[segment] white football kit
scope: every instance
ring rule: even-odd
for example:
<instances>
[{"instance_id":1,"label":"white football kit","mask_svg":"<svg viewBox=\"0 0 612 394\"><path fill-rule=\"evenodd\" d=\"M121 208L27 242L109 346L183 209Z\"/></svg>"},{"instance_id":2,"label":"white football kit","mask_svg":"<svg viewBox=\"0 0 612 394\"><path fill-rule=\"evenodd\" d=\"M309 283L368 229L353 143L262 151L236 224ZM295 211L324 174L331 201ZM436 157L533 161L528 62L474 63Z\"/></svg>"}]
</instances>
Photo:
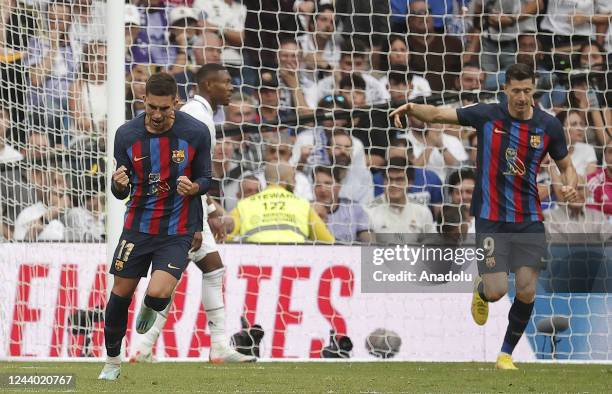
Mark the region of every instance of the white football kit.
<instances>
[{"instance_id":1,"label":"white football kit","mask_svg":"<svg viewBox=\"0 0 612 394\"><path fill-rule=\"evenodd\" d=\"M187 113L200 121L206 125L210 133L211 145L211 157L212 157L216 142L215 124L213 119L214 113L212 108L205 98L196 94L192 99L181 108L181 111ZM207 221L208 215L208 206L206 198L202 198L204 217L202 236L202 245L198 250L189 252L189 260L196 262L204 258L207 254L218 251L217 245L215 241L214 236Z\"/></svg>"}]
</instances>

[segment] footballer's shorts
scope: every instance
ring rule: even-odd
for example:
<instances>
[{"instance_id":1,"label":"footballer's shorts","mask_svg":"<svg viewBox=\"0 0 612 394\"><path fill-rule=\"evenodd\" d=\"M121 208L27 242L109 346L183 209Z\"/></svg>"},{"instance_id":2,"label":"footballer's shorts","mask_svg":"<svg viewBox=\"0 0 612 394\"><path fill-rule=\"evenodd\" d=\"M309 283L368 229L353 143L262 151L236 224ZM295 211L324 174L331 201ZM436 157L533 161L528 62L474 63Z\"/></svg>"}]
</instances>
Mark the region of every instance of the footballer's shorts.
<instances>
[{"instance_id":1,"label":"footballer's shorts","mask_svg":"<svg viewBox=\"0 0 612 394\"><path fill-rule=\"evenodd\" d=\"M478 260L479 275L490 273L505 272L515 272L519 267L528 266L540 270L545 267L544 259L547 253L547 245L544 224L538 221L532 222L513 223L492 221L476 218L476 247L482 249L484 258Z\"/></svg>"},{"instance_id":2,"label":"footballer's shorts","mask_svg":"<svg viewBox=\"0 0 612 394\"><path fill-rule=\"evenodd\" d=\"M210 253L214 252L218 252L218 248L213 234L207 221L204 221L203 225L202 236L202 244L199 249L194 251L190 250L188 255L189 261L197 262L201 261L204 257Z\"/></svg>"},{"instance_id":3,"label":"footballer's shorts","mask_svg":"<svg viewBox=\"0 0 612 394\"><path fill-rule=\"evenodd\" d=\"M188 254L194 234L176 235L153 235L124 229L114 254L110 270L111 274L126 278L135 278L146 277L150 267L151 271L160 270L167 272L179 280L188 263Z\"/></svg>"}]
</instances>

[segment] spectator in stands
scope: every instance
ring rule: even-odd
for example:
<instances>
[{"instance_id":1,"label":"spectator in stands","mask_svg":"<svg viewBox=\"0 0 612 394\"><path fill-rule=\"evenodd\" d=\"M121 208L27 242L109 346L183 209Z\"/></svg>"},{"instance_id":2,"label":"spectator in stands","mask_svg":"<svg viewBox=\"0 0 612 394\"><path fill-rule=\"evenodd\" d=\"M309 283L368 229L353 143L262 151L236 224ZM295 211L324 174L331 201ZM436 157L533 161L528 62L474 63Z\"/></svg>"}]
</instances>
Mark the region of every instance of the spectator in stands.
<instances>
[{"instance_id":1,"label":"spectator in stands","mask_svg":"<svg viewBox=\"0 0 612 394\"><path fill-rule=\"evenodd\" d=\"M578 198L572 202L559 201L556 208L544 211L544 222L548 234L568 234L568 240L571 240L571 234L575 238L575 234L588 234L589 242L598 241L604 242L612 238L612 224L600 210L586 209L585 205L586 199L586 190L583 177L579 177L579 182L577 188ZM600 239L593 238L599 236Z\"/></svg>"},{"instance_id":2,"label":"spectator in stands","mask_svg":"<svg viewBox=\"0 0 612 394\"><path fill-rule=\"evenodd\" d=\"M33 131L28 136L26 147L25 155L28 161L31 162L41 163L55 158L55 152L52 146L50 139L52 136L45 132Z\"/></svg>"},{"instance_id":3,"label":"spectator in stands","mask_svg":"<svg viewBox=\"0 0 612 394\"><path fill-rule=\"evenodd\" d=\"M339 89L338 93L347 98L349 105L353 108L363 108L367 106L366 83L362 76L358 74L346 75L340 80L338 85ZM353 124L354 126L358 126L358 122Z\"/></svg>"},{"instance_id":4,"label":"spectator in stands","mask_svg":"<svg viewBox=\"0 0 612 394\"><path fill-rule=\"evenodd\" d=\"M230 99L229 105L224 107L225 115L225 121L228 127L236 126L244 124L253 124L257 123L257 114L256 107L258 103L252 96L238 92L235 92ZM241 138L241 135L237 136Z\"/></svg>"},{"instance_id":5,"label":"spectator in stands","mask_svg":"<svg viewBox=\"0 0 612 394\"><path fill-rule=\"evenodd\" d=\"M164 4L164 0L136 0L141 14L142 29L141 34L145 37L142 39L150 44L149 50L151 55L151 62L157 65L164 66L169 65L169 48L167 39L169 11Z\"/></svg>"},{"instance_id":6,"label":"spectator in stands","mask_svg":"<svg viewBox=\"0 0 612 394\"><path fill-rule=\"evenodd\" d=\"M366 72L369 66L368 59L369 48L362 41L355 40L353 44L351 41L346 41L342 44L341 51L341 55L338 68L334 70L332 75L324 78L306 90L305 95L306 100L309 106L314 109L319 101L323 98L334 93L341 79L354 73L359 73L366 83L366 97L368 105L376 104L387 101L390 97L386 87L378 80Z\"/></svg>"},{"instance_id":7,"label":"spectator in stands","mask_svg":"<svg viewBox=\"0 0 612 394\"><path fill-rule=\"evenodd\" d=\"M76 44L81 47L92 41L102 41L106 38L105 34L106 16L106 2L99 0L74 0L68 1L60 0L72 4L72 12L73 22L71 26L70 36L77 40Z\"/></svg>"},{"instance_id":8,"label":"spectator in stands","mask_svg":"<svg viewBox=\"0 0 612 394\"><path fill-rule=\"evenodd\" d=\"M386 177L386 170L387 166L399 168L410 167L413 175L408 192L408 199L413 202L428 206L436 218L439 214L441 205L443 201L442 191L443 187L442 182L434 172L418 167L411 166L409 159L412 155L411 148L407 146L408 140L399 138L391 141L388 152L388 161L386 166L382 168L382 171L377 170L372 172L375 185L375 196L381 195L384 191L384 184Z\"/></svg>"},{"instance_id":9,"label":"spectator in stands","mask_svg":"<svg viewBox=\"0 0 612 394\"><path fill-rule=\"evenodd\" d=\"M581 46L578 52L578 64L585 74L588 73L588 78L582 78L571 81L571 89L574 96L574 105L588 112L590 122L593 127L598 144L602 146L606 144L606 133L612 136L612 72L606 58L606 52L602 45L596 41L592 41ZM587 101L583 92L586 92Z\"/></svg>"},{"instance_id":10,"label":"spectator in stands","mask_svg":"<svg viewBox=\"0 0 612 394\"><path fill-rule=\"evenodd\" d=\"M252 175L249 175L242 178L240 182L240 186L238 189L236 196L236 201L239 201L243 199L247 198L260 192L261 188L260 182L258 178Z\"/></svg>"},{"instance_id":11,"label":"spectator in stands","mask_svg":"<svg viewBox=\"0 0 612 394\"><path fill-rule=\"evenodd\" d=\"M199 36L194 39L194 56L196 65L201 66L205 64L212 63L222 64L222 57L221 59L223 45L220 36L216 33L207 30Z\"/></svg>"},{"instance_id":12,"label":"spectator in stands","mask_svg":"<svg viewBox=\"0 0 612 394\"><path fill-rule=\"evenodd\" d=\"M336 30L341 30L345 40L358 40L370 42L372 46L371 57L372 68L379 71L387 44L387 39L390 29L389 15L390 15L390 6L388 1L371 0L334 0L340 27Z\"/></svg>"},{"instance_id":13,"label":"spectator in stands","mask_svg":"<svg viewBox=\"0 0 612 394\"><path fill-rule=\"evenodd\" d=\"M477 62L468 62L470 63L465 63L458 78L456 79L454 87L455 90L460 93L461 101L456 103L459 106L469 105L477 102L481 102L480 97L478 93L484 88L486 75Z\"/></svg>"},{"instance_id":14,"label":"spectator in stands","mask_svg":"<svg viewBox=\"0 0 612 394\"><path fill-rule=\"evenodd\" d=\"M258 91L259 111L259 122L265 124L276 125L282 123L289 114L288 112L280 112L279 83L277 76L273 71L266 70L261 73L261 78Z\"/></svg>"},{"instance_id":15,"label":"spectator in stands","mask_svg":"<svg viewBox=\"0 0 612 394\"><path fill-rule=\"evenodd\" d=\"M11 116L9 111L4 106L0 106L0 165L3 166L11 165L19 162L23 159L23 155L8 143L7 133L9 133L11 126ZM4 171L4 169L0 167L0 171Z\"/></svg>"},{"instance_id":16,"label":"spectator in stands","mask_svg":"<svg viewBox=\"0 0 612 394\"><path fill-rule=\"evenodd\" d=\"M243 0L243 4L247 7L247 15L244 29L250 33L245 35L243 53L246 67L242 70L246 85L253 86L258 82L258 70L262 67L276 67L276 51L279 40L287 36L294 36L298 28L297 19L294 10L294 0Z\"/></svg>"},{"instance_id":17,"label":"spectator in stands","mask_svg":"<svg viewBox=\"0 0 612 394\"><path fill-rule=\"evenodd\" d=\"M443 125L427 125L410 116L410 131L403 135L411 143L413 155L413 164L418 167L423 167L436 173L441 180L445 180L448 173L468 159L467 153L461 141L457 137L449 135L443 131Z\"/></svg>"},{"instance_id":18,"label":"spectator in stands","mask_svg":"<svg viewBox=\"0 0 612 394\"><path fill-rule=\"evenodd\" d=\"M603 163L604 167L598 171L588 176L587 188L588 188L590 196L588 207L604 213L609 217L612 215L612 142L608 142L604 149Z\"/></svg>"},{"instance_id":19,"label":"spectator in stands","mask_svg":"<svg viewBox=\"0 0 612 394\"><path fill-rule=\"evenodd\" d=\"M425 0L411 0L409 6L409 12L407 20L409 30L408 43L410 54L409 68L411 72L419 74L427 79L433 92L439 92L452 89L455 80L461 69L461 55L463 51L462 42L457 38L450 35L443 35L433 34L433 21Z\"/></svg>"},{"instance_id":20,"label":"spectator in stands","mask_svg":"<svg viewBox=\"0 0 612 394\"><path fill-rule=\"evenodd\" d=\"M148 63L152 61L149 51L149 44L146 35L141 33L141 17L137 7L132 4L125 4L125 35L126 57L126 65L127 71L133 63Z\"/></svg>"},{"instance_id":21,"label":"spectator in stands","mask_svg":"<svg viewBox=\"0 0 612 394\"><path fill-rule=\"evenodd\" d=\"M106 133L107 110L106 79L106 46L103 42L93 41L86 45L83 51L81 68L78 79L73 82L70 87L68 101L68 106L72 119L74 128L69 137L68 147L82 138L98 137Z\"/></svg>"},{"instance_id":22,"label":"spectator in stands","mask_svg":"<svg viewBox=\"0 0 612 394\"><path fill-rule=\"evenodd\" d=\"M475 32L481 32L480 37L472 35L474 39L470 42L468 50L471 60L475 58L480 51L480 64L485 71L494 73L505 69L512 64L516 63L515 55L517 51L517 38L521 33L537 31L536 14L544 10L544 0L473 0L470 5L471 9L468 13L477 15L474 26ZM481 19L480 14L484 14Z\"/></svg>"},{"instance_id":23,"label":"spectator in stands","mask_svg":"<svg viewBox=\"0 0 612 394\"><path fill-rule=\"evenodd\" d=\"M61 169L44 165L31 170L32 174L30 178L36 189L37 200L36 203L26 208L19 213L15 222L14 239L18 241L60 241L64 239L64 229L63 216L70 205L70 200L67 193L67 189L65 177Z\"/></svg>"},{"instance_id":24,"label":"spectator in stands","mask_svg":"<svg viewBox=\"0 0 612 394\"><path fill-rule=\"evenodd\" d=\"M464 205L444 205L440 216L437 218L438 232L442 235L445 245L460 245L469 233L473 233L470 229L469 220L467 220L469 216L468 207Z\"/></svg>"},{"instance_id":25,"label":"spectator in stands","mask_svg":"<svg viewBox=\"0 0 612 394\"><path fill-rule=\"evenodd\" d=\"M405 66L399 67L393 69L388 73L388 77L381 78L381 82L385 82L388 87L392 102L402 103L420 96L431 96L431 88L428 81L422 77L408 72Z\"/></svg>"},{"instance_id":26,"label":"spectator in stands","mask_svg":"<svg viewBox=\"0 0 612 394\"><path fill-rule=\"evenodd\" d=\"M389 39L389 50L388 59L389 73L379 80L386 85L390 90L391 86L391 74L393 74L396 84L402 83L408 87L409 94L409 98L413 98L419 96L427 96L431 95L431 88L428 81L422 77L408 72L408 67L410 63L410 55L408 51L408 47L405 36L401 35L392 35ZM397 85L395 90L402 90ZM402 73L403 77L399 78Z\"/></svg>"},{"instance_id":27,"label":"spectator in stands","mask_svg":"<svg viewBox=\"0 0 612 394\"><path fill-rule=\"evenodd\" d=\"M429 11L434 16L432 25L433 29L429 33L442 33L446 32L445 21L448 17L454 14L453 1L445 0L427 0L427 3ZM406 32L406 15L408 14L409 3L415 0L390 0L393 17L392 20L394 24L394 31L402 32Z\"/></svg>"},{"instance_id":28,"label":"spectator in stands","mask_svg":"<svg viewBox=\"0 0 612 394\"><path fill-rule=\"evenodd\" d=\"M402 167L388 166L384 184L385 190L384 194L376 199L366 208L370 221L372 230L376 235L377 243L400 242L405 241L399 236L393 236L393 234L422 234L435 232L435 227L431 211L424 205L419 204L409 201L407 192L413 177L410 167Z\"/></svg>"},{"instance_id":29,"label":"spectator in stands","mask_svg":"<svg viewBox=\"0 0 612 394\"><path fill-rule=\"evenodd\" d=\"M171 9L169 13L168 42L168 61L167 65L172 65L176 64L176 58L179 53L183 53L187 55L188 60L192 60L193 41L199 32L198 25L198 13L192 8L183 6L179 6Z\"/></svg>"},{"instance_id":30,"label":"spectator in stands","mask_svg":"<svg viewBox=\"0 0 612 394\"><path fill-rule=\"evenodd\" d=\"M305 129L300 131L294 143L292 157L290 161L299 170L307 174L312 173L313 166L322 160L328 140L334 128L340 128L347 127L349 121L344 117L337 117L333 116L325 119L318 122L314 127ZM348 101L344 96L338 95L329 95L319 101L317 108L321 110L331 110L339 112L350 112L350 107ZM361 163L365 166L366 161L364 148L362 142L354 138L353 145L353 152L352 163Z\"/></svg>"},{"instance_id":31,"label":"spectator in stands","mask_svg":"<svg viewBox=\"0 0 612 394\"><path fill-rule=\"evenodd\" d=\"M71 185L71 189L76 195L73 199L74 206L68 210L63 221L65 225L64 230L64 240L68 242L102 242L105 238L105 222L104 195L103 191L104 181L104 177L97 174L87 174L82 177Z\"/></svg>"},{"instance_id":32,"label":"spectator in stands","mask_svg":"<svg viewBox=\"0 0 612 394\"><path fill-rule=\"evenodd\" d=\"M353 151L353 143L356 139L352 137L345 131L341 129L335 129L327 141L327 146L323 155L319 156L316 165L332 166L337 167L342 179L342 185L341 196L348 199L362 204L366 204L373 199L373 184L371 172L363 163L352 163Z\"/></svg>"},{"instance_id":33,"label":"spectator in stands","mask_svg":"<svg viewBox=\"0 0 612 394\"><path fill-rule=\"evenodd\" d=\"M608 0L577 1L555 0L548 0L546 12L541 22L541 28L544 34L539 35L545 51L561 52L570 53L574 51L573 47L589 41L596 31L605 33L606 32L611 11Z\"/></svg>"},{"instance_id":34,"label":"spectator in stands","mask_svg":"<svg viewBox=\"0 0 612 394\"><path fill-rule=\"evenodd\" d=\"M337 67L340 57L340 52L341 36L337 35L335 29L335 16L334 7L332 3L319 2L312 14L307 16L308 22L308 27L306 33L298 37L299 47L303 55L304 63L308 70L313 70L317 75L319 71L331 71Z\"/></svg>"},{"instance_id":35,"label":"spectator in stands","mask_svg":"<svg viewBox=\"0 0 612 394\"><path fill-rule=\"evenodd\" d=\"M448 191L450 203L455 206L464 206L467 208L467 212L463 217L463 221L469 224L469 233L475 233L475 218L470 215L470 208L476 181L476 176L473 170L468 168L464 168L451 173L448 180Z\"/></svg>"},{"instance_id":36,"label":"spectator in stands","mask_svg":"<svg viewBox=\"0 0 612 394\"><path fill-rule=\"evenodd\" d=\"M133 64L130 71L126 76L126 119L129 120L143 113L144 113L144 104L143 99L145 95L145 87L146 81L151 74L151 70L149 66L144 64Z\"/></svg>"},{"instance_id":37,"label":"spectator in stands","mask_svg":"<svg viewBox=\"0 0 612 394\"><path fill-rule=\"evenodd\" d=\"M304 243L308 240L329 243L334 243L334 238L324 223L307 201L296 196L292 193L294 185L294 168L287 162L269 163L265 165L265 178L268 186L262 191L246 199L241 200L235 209L231 210L231 218L233 219L227 229L229 234L228 240L238 239L245 242L266 243ZM268 214L262 215L264 211ZM280 207L284 209L275 209Z\"/></svg>"},{"instance_id":38,"label":"spectator in stands","mask_svg":"<svg viewBox=\"0 0 612 394\"><path fill-rule=\"evenodd\" d=\"M327 225L330 231L334 236L337 242L347 243L351 244L356 242L363 243L370 243L372 239L369 227L369 220L364 208L360 205L350 200L340 197L340 192L342 188L340 170L336 167L317 166L314 170L314 201L313 206L315 210Z\"/></svg>"},{"instance_id":39,"label":"spectator in stands","mask_svg":"<svg viewBox=\"0 0 612 394\"><path fill-rule=\"evenodd\" d=\"M245 33L245 24L247 13L247 7L239 1L233 0L195 0L193 3L193 8L199 11L203 17L202 21L203 26L206 31L214 33L223 38L223 49L221 55L222 63L226 66L242 66L243 62L240 50L243 44ZM234 71L230 72L234 77ZM230 70L235 70L231 67Z\"/></svg>"},{"instance_id":40,"label":"spectator in stands","mask_svg":"<svg viewBox=\"0 0 612 394\"><path fill-rule=\"evenodd\" d=\"M43 30L47 35L43 37L31 37L28 46L28 52L26 64L29 68L30 83L32 88L29 92L30 103L36 112L42 112L54 117L62 117L62 111L67 109L68 93L70 84L77 76L79 65L78 61L81 50L74 39L69 35L71 24L71 10L69 5L61 2L55 2L47 4L47 16Z\"/></svg>"},{"instance_id":41,"label":"spectator in stands","mask_svg":"<svg viewBox=\"0 0 612 394\"><path fill-rule=\"evenodd\" d=\"M305 74L300 71L300 52L297 42L292 38L284 38L280 43L278 54L278 65L279 87L278 91L279 95L279 111L289 116L297 113L304 114L312 112L308 106L304 94L304 88L312 84L312 81L307 80Z\"/></svg>"},{"instance_id":42,"label":"spectator in stands","mask_svg":"<svg viewBox=\"0 0 612 394\"><path fill-rule=\"evenodd\" d=\"M597 170L597 159L595 149L589 144L585 143L585 139L586 123L582 111L572 109L559 112L556 116L564 127L566 133L566 137L572 161L577 173L582 176L588 176Z\"/></svg>"}]
</instances>

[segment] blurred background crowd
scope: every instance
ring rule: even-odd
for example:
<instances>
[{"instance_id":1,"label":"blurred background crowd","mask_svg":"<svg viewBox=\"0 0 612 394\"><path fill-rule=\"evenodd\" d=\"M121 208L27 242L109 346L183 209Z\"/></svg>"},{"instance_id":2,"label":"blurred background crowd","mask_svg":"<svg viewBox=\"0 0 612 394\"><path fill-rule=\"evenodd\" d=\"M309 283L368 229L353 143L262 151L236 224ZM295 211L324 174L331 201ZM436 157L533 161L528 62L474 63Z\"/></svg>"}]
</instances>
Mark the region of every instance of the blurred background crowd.
<instances>
[{"instance_id":1,"label":"blurred background crowd","mask_svg":"<svg viewBox=\"0 0 612 394\"><path fill-rule=\"evenodd\" d=\"M210 193L228 213L242 200L266 188L265 164L287 162L294 170L293 193L309 201L338 243L366 243L384 240L385 234L446 233L453 234L474 232L474 220L468 212L475 183L476 133L469 128L407 120L406 128L396 129L388 120L388 111L412 99L456 107L478 102L503 101L504 69L518 61L529 65L537 72L535 105L559 118L565 128L570 154L580 176L581 201L570 205L558 199L559 173L546 159L537 180L549 232L612 234L612 74L610 70L612 42L612 0L134 0L125 2L125 32L126 120L143 113L144 82L155 71L171 72L179 84L182 103L195 95L195 73L202 64L219 63L228 68L235 89L229 105L216 110L217 144L213 153L214 186ZM56 241L101 242L105 239L104 184L107 116L105 23L107 2L92 0L0 0L0 238L5 241Z\"/></svg>"}]
</instances>

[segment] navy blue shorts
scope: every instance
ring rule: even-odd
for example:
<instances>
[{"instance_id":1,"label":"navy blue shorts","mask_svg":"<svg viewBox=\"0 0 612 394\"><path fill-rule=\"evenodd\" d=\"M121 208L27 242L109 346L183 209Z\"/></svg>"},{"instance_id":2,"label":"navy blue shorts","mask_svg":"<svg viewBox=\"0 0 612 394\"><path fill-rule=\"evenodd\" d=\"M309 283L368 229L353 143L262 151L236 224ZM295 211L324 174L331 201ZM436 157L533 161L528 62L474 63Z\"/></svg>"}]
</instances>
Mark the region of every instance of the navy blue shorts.
<instances>
[{"instance_id":1,"label":"navy blue shorts","mask_svg":"<svg viewBox=\"0 0 612 394\"><path fill-rule=\"evenodd\" d=\"M533 267L539 270L545 267L544 259L547 253L547 246L544 223L540 221L516 223L499 222L476 218L476 242L477 248L483 248L484 259L478 261L479 274L502 272L515 272L519 267L526 266Z\"/></svg>"},{"instance_id":2,"label":"navy blue shorts","mask_svg":"<svg viewBox=\"0 0 612 394\"><path fill-rule=\"evenodd\" d=\"M153 235L124 229L114 254L110 270L111 274L126 278L135 278L146 277L151 266L153 271L160 270L167 272L179 280L188 263L188 251L190 250L193 234L185 235Z\"/></svg>"}]
</instances>

